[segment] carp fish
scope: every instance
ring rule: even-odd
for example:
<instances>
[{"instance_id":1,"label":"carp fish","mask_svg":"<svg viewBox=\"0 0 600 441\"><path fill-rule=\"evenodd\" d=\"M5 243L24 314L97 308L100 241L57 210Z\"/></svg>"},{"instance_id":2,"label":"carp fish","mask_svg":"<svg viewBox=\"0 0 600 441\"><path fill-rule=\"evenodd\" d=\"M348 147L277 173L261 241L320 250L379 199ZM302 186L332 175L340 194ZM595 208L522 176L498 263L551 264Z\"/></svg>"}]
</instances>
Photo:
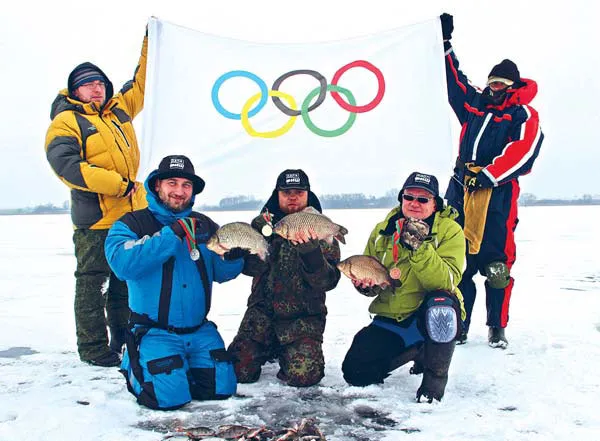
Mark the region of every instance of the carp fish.
<instances>
[{"instance_id":1,"label":"carp fish","mask_svg":"<svg viewBox=\"0 0 600 441\"><path fill-rule=\"evenodd\" d=\"M252 228L251 225L243 222L232 222L222 226L211 236L206 245L208 249L221 256L233 248L241 248L247 250L252 254L258 255L261 260L265 261L268 254L268 244L262 235Z\"/></svg>"},{"instance_id":2,"label":"carp fish","mask_svg":"<svg viewBox=\"0 0 600 441\"><path fill-rule=\"evenodd\" d=\"M355 255L347 258L337 264L337 268L346 276L353 280L357 280L370 279L374 281L375 285L378 285L382 287L395 286L395 282L390 275L390 272L375 258L371 256L361 255Z\"/></svg>"},{"instance_id":3,"label":"carp fish","mask_svg":"<svg viewBox=\"0 0 600 441\"><path fill-rule=\"evenodd\" d=\"M331 245L334 238L342 243L346 244L344 236L349 232L346 228L333 222L327 217L312 207L308 207L303 210L295 213L289 214L282 218L274 227L273 232L288 240L293 240L298 232L302 231L307 232L311 229L315 232L319 240L324 240Z\"/></svg>"}]
</instances>

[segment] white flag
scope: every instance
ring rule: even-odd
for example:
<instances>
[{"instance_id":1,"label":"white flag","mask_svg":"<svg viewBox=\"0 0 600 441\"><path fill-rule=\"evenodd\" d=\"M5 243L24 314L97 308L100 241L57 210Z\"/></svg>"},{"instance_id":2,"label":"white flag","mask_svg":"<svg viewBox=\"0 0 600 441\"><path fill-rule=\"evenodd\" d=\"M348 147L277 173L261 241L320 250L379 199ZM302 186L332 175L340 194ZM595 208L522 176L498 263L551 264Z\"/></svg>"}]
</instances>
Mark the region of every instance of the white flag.
<instances>
[{"instance_id":1,"label":"white flag","mask_svg":"<svg viewBox=\"0 0 600 441\"><path fill-rule=\"evenodd\" d=\"M400 188L405 178L414 170L439 176L442 193L453 162L453 155L440 23L437 17L429 21L366 37L322 43L276 45L254 43L212 36L156 19L149 21L149 50L140 178L144 180L166 154L184 154L192 160L198 173L207 183L205 191L197 199L198 203L215 204L222 198L237 195L250 195L265 201L274 187L277 175L285 169L303 169L309 176L312 190L317 194L359 193L381 196L393 188Z\"/></svg>"}]
</instances>

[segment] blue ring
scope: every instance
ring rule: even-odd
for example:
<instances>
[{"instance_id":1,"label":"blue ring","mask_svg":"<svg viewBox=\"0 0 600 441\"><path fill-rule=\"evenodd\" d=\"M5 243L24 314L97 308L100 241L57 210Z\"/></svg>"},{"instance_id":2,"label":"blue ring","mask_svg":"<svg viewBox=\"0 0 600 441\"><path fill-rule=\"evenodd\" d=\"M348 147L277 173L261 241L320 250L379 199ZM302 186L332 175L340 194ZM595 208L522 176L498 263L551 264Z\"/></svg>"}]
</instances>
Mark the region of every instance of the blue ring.
<instances>
[{"instance_id":1,"label":"blue ring","mask_svg":"<svg viewBox=\"0 0 600 441\"><path fill-rule=\"evenodd\" d=\"M252 117L258 113L266 104L268 99L268 89L266 83L256 75L250 72L241 70L234 70L221 75L214 84L212 89L211 96L213 104L217 111L225 117L230 119L241 120L241 113L234 113L230 112L223 107L220 102L218 96L219 89L226 80L236 77L245 77L255 82L259 86L261 93L261 98L257 105L253 109L248 112L248 117Z\"/></svg>"}]
</instances>

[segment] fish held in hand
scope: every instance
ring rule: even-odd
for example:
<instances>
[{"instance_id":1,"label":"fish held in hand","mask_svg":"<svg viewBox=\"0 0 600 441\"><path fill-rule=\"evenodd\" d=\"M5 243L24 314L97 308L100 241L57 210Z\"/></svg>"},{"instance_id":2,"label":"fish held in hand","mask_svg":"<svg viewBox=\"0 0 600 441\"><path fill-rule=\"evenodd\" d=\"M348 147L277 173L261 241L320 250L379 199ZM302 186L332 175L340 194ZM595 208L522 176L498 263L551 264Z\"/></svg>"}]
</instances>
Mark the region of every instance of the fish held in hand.
<instances>
[{"instance_id":1,"label":"fish held in hand","mask_svg":"<svg viewBox=\"0 0 600 441\"><path fill-rule=\"evenodd\" d=\"M348 277L353 280L363 280L368 279L372 280L374 284L382 287L395 286L396 284L385 267L375 258L371 256L361 255L353 255L337 264L337 268Z\"/></svg>"},{"instance_id":2,"label":"fish held in hand","mask_svg":"<svg viewBox=\"0 0 600 441\"><path fill-rule=\"evenodd\" d=\"M333 242L333 237L342 243L346 244L344 236L349 232L346 228L333 222L326 216L311 207L309 207L299 212L293 213L286 216L275 225L273 231L282 237L289 240L294 240L298 232L303 232L308 233L311 229L316 235L319 240L324 240L330 244Z\"/></svg>"},{"instance_id":3,"label":"fish held in hand","mask_svg":"<svg viewBox=\"0 0 600 441\"><path fill-rule=\"evenodd\" d=\"M258 255L261 260L265 261L268 254L268 244L262 235L252 228L251 225L243 222L233 222L224 225L218 229L208 241L206 245L208 249L221 256L233 248L241 248L247 250L252 254Z\"/></svg>"}]
</instances>

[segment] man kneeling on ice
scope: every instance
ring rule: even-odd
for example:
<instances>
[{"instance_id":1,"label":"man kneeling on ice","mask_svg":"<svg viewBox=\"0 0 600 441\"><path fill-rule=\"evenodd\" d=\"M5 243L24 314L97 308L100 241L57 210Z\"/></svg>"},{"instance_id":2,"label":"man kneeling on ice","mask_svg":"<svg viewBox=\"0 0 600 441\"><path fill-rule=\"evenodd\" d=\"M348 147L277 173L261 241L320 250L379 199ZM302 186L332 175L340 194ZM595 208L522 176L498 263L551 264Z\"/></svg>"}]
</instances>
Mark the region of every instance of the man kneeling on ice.
<instances>
[{"instance_id":1,"label":"man kneeling on ice","mask_svg":"<svg viewBox=\"0 0 600 441\"><path fill-rule=\"evenodd\" d=\"M311 191L308 176L301 170L284 170L277 179L275 189L259 215L251 222L254 228L265 235L270 247L270 252L265 262L255 255L246 255L244 273L253 277L252 291L248 300L248 307L229 350L237 358L235 368L239 383L252 383L259 379L262 366L268 361L278 359L280 368L277 377L288 385L298 387L315 385L324 377L324 359L322 346L327 310L325 304L326 292L335 288L341 275L336 266L340 258L340 249L336 237L342 240L347 230L320 214L321 206L315 194Z\"/></svg>"},{"instance_id":2,"label":"man kneeling on ice","mask_svg":"<svg viewBox=\"0 0 600 441\"><path fill-rule=\"evenodd\" d=\"M465 262L465 239L461 227L454 220L458 213L451 207L444 208L443 201L439 196L438 182L435 176L414 172L408 178L398 196L399 204L373 229L363 254L377 258L388 270L395 282L392 287L383 288L368 278L353 280L354 285L362 294L375 297L368 310L375 315L372 323L357 333L342 365L343 376L350 385L364 386L383 382L390 372L412 360L414 364L410 372L414 374L423 373L423 380L417 392L417 401L424 397L430 402L443 398L456 339L460 332L461 320L465 315L462 296L457 287Z\"/></svg>"},{"instance_id":3,"label":"man kneeling on ice","mask_svg":"<svg viewBox=\"0 0 600 441\"><path fill-rule=\"evenodd\" d=\"M130 324L121 369L127 380L128 390L137 397L138 403L153 409L167 410L181 407L192 400L223 399L235 394L237 383L232 362L215 325L206 318L211 305L211 288L213 281L224 282L235 278L242 271L244 260L225 255L224 259L206 248L205 243L218 227L209 217L192 211L195 195L203 190L205 183L195 172L191 162L186 156L172 155L162 159L158 168L150 174L145 183L149 208L128 213L113 225L108 234L105 245L106 257L112 269L119 278L127 281L129 290Z\"/></svg>"}]
</instances>

